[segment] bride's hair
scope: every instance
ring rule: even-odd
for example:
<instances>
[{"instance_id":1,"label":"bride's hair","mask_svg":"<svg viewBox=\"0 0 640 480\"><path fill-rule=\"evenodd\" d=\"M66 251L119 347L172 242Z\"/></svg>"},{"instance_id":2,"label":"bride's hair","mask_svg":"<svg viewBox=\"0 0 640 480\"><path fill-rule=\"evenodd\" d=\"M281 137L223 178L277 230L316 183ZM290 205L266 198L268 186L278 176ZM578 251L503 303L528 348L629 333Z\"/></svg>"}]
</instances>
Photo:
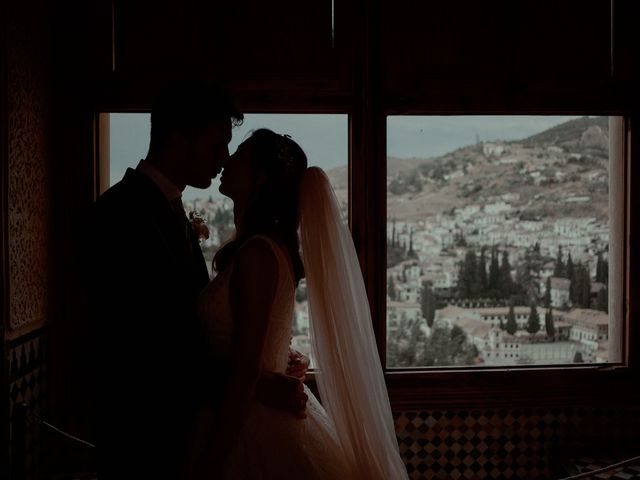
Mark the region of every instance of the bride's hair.
<instances>
[{"instance_id":1,"label":"bride's hair","mask_svg":"<svg viewBox=\"0 0 640 480\"><path fill-rule=\"evenodd\" d=\"M215 255L213 261L213 267L218 273L228 267L242 244L251 236L264 233L275 233L285 245L292 260L296 285L304 275L303 263L300 257L298 232L299 220L299 195L301 182L307 168L307 158L301 147L288 136L278 134L265 128L254 131L244 144L248 148L253 167L266 173L267 181L258 193L254 196L243 217L243 222L234 238L224 245Z\"/></svg>"}]
</instances>

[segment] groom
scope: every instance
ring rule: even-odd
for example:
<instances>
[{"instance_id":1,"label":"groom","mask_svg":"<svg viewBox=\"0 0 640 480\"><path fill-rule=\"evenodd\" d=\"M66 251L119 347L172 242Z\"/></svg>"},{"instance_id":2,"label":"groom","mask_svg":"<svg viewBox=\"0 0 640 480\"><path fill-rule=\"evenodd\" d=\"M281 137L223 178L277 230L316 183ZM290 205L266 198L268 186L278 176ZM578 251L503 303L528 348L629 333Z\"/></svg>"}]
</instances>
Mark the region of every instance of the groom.
<instances>
[{"instance_id":1,"label":"groom","mask_svg":"<svg viewBox=\"0 0 640 480\"><path fill-rule=\"evenodd\" d=\"M196 297L209 280L206 265L196 237L182 207L181 194L185 187L207 188L229 157L228 147L232 126L240 124L243 118L228 95L222 91L197 82L184 82L166 89L153 104L151 116L151 136L148 154L134 169L128 169L123 179L103 194L94 205L90 219L93 255L97 260L91 267L98 282L91 285L90 302L96 337L98 474L100 479L145 478L178 479L186 455L185 448L196 410L204 403L216 404L224 394L225 375L231 366L212 362L206 355L204 335L196 316ZM301 381L307 366L306 360L293 352L290 373L298 377L265 373L259 383L256 394L261 402L303 417L306 403Z\"/></svg>"}]
</instances>

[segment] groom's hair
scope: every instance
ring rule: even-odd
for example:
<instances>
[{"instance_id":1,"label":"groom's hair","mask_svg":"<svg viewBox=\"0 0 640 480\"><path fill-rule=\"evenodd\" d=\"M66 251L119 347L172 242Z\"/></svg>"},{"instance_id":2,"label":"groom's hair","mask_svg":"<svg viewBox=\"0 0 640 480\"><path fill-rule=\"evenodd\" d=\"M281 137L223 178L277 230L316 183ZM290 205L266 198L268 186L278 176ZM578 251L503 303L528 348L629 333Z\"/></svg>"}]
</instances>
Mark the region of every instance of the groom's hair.
<instances>
[{"instance_id":1,"label":"groom's hair","mask_svg":"<svg viewBox=\"0 0 640 480\"><path fill-rule=\"evenodd\" d=\"M229 119L234 127L242 124L244 116L237 107L231 95L220 87L197 80L185 80L175 83L163 89L153 102L151 116L150 147L161 147L170 135L175 132L191 135L204 131L211 122L218 120Z\"/></svg>"}]
</instances>

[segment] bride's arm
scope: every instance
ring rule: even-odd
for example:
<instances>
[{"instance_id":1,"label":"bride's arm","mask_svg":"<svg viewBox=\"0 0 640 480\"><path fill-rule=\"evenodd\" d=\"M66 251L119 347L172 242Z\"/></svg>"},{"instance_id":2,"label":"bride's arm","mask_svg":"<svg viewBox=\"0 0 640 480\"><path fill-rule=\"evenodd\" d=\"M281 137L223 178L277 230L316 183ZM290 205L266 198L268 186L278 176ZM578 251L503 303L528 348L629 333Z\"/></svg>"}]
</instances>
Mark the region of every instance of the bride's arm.
<instances>
[{"instance_id":1,"label":"bride's arm","mask_svg":"<svg viewBox=\"0 0 640 480\"><path fill-rule=\"evenodd\" d=\"M249 242L240 249L235 260L230 282L230 297L232 314L234 325L234 346L231 366L231 374L223 392L222 403L218 412L211 440L206 448L199 470L204 472L203 478L219 478L211 474L220 474L219 469L225 464L243 426L248 406L254 396L257 384L262 374L261 360L269 323L271 309L278 282L277 260L269 245L262 240L256 239Z\"/></svg>"}]
</instances>

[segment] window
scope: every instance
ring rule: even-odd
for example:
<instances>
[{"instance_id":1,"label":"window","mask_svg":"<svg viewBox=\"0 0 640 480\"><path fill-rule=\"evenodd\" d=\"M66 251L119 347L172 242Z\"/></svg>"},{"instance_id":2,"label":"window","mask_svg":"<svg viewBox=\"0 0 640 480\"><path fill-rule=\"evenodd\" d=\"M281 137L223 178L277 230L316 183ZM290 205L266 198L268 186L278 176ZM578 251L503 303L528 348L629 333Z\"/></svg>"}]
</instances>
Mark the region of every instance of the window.
<instances>
[{"instance_id":1,"label":"window","mask_svg":"<svg viewBox=\"0 0 640 480\"><path fill-rule=\"evenodd\" d=\"M234 129L229 149L232 154L253 129L268 128L276 132L290 135L305 150L309 165L322 167L329 177L337 197L341 204L344 218L348 221L348 115L336 114L247 114L242 125ZM149 145L150 125L149 114L113 113L103 115L102 122L109 122L109 147L108 162L101 162L103 190L122 178L127 168L136 166L139 160L145 157ZM201 245L210 274L215 275L211 268L212 259L217 249L234 233L233 216L233 202L218 192L220 183L217 177L210 188L203 190L187 187L182 195L186 212L194 211L203 217L210 230L210 238L202 241ZM296 301L292 335L292 347L309 356L313 365L310 345L308 308L306 298L306 286L303 278L296 292Z\"/></svg>"},{"instance_id":2,"label":"window","mask_svg":"<svg viewBox=\"0 0 640 480\"><path fill-rule=\"evenodd\" d=\"M621 304L621 289L610 288L621 281L621 258L609 244L623 238L622 223L609 214L622 201L623 189L616 188L623 158L611 147L622 121L620 117L592 116L388 116L387 121L387 367L449 367L572 364L577 350L590 362L616 362L621 336L596 342L582 330L603 328L618 332L621 314L609 307ZM503 341L523 351L520 356L504 353L505 362L497 354ZM569 339L559 338L559 326L567 324Z\"/></svg>"}]
</instances>

